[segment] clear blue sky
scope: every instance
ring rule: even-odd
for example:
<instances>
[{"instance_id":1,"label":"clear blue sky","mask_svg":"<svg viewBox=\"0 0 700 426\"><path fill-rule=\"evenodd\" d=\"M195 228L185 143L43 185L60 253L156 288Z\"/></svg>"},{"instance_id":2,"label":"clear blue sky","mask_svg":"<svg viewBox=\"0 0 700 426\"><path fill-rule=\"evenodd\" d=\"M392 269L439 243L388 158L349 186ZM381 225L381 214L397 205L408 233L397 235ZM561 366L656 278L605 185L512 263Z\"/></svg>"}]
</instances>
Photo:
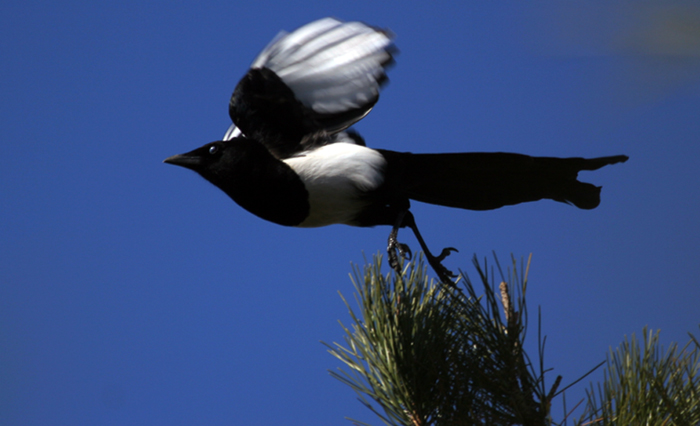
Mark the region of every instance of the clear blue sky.
<instances>
[{"instance_id":1,"label":"clear blue sky","mask_svg":"<svg viewBox=\"0 0 700 426\"><path fill-rule=\"evenodd\" d=\"M257 53L281 29L290 30L326 15L391 28L401 52L376 109L356 126L372 147L419 152L504 151L550 156L630 155L630 161L581 176L603 187L601 207L590 212L547 201L486 212L472 212L415 204L413 210L430 247L456 246L461 251L446 261L448 267L473 273L471 256L489 257L494 249L504 264L533 252L529 291L531 312L541 305L543 332L548 336L546 364L569 383L604 358L609 347L646 325L661 330L663 342L684 341L700 324L700 9L682 5L659 7L633 1L586 7L561 6L558 2L398 2L352 1L45 2L7 1L0 8L0 60L2 144L0 160L0 425L342 425L344 415L379 424L355 399L354 393L326 373L340 365L318 341L341 341L343 333L336 321L349 319L338 292L351 297L350 264L385 248L388 228L361 229L339 226L308 230L283 228L252 216L194 173L160 163L164 158L221 138L228 125L228 96ZM570 406L585 394L580 384L567 397ZM402 240L418 248L408 232Z\"/></svg>"}]
</instances>

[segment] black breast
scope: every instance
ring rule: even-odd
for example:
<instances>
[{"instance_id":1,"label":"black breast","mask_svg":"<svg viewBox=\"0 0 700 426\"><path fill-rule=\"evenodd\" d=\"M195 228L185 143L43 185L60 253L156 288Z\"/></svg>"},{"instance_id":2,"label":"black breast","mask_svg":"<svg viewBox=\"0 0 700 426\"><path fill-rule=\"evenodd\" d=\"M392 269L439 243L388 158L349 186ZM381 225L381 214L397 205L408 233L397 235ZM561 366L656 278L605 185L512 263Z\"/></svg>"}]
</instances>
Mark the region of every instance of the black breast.
<instances>
[{"instance_id":1,"label":"black breast","mask_svg":"<svg viewBox=\"0 0 700 426\"><path fill-rule=\"evenodd\" d=\"M274 157L260 143L244 138L237 138L228 142L221 159L206 172L200 174L228 194L235 202L250 212L266 220L282 225L295 226L303 222L309 213L308 194L304 185L296 173L286 164Z\"/></svg>"}]
</instances>

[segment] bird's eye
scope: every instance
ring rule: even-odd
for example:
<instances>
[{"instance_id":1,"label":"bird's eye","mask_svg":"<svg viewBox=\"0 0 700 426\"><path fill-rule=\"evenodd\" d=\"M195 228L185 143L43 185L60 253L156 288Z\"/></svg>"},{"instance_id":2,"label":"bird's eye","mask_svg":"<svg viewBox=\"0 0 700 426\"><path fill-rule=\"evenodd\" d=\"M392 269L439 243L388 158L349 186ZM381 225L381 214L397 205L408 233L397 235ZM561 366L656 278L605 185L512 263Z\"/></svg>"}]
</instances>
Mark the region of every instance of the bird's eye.
<instances>
[{"instance_id":1,"label":"bird's eye","mask_svg":"<svg viewBox=\"0 0 700 426\"><path fill-rule=\"evenodd\" d=\"M216 145L211 145L209 149L209 154L215 154L219 151L219 147Z\"/></svg>"}]
</instances>

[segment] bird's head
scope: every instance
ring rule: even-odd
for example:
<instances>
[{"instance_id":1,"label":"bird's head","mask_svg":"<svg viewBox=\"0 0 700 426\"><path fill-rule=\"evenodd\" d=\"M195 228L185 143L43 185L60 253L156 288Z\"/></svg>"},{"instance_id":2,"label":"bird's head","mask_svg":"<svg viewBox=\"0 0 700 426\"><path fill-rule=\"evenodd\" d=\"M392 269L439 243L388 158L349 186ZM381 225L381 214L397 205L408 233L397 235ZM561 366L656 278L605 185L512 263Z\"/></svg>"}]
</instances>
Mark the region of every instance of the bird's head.
<instances>
[{"instance_id":1,"label":"bird's head","mask_svg":"<svg viewBox=\"0 0 700 426\"><path fill-rule=\"evenodd\" d=\"M226 142L220 141L216 141L205 145L189 152L182 154L174 155L165 159L164 163L176 165L190 169L200 173L205 170L216 166L216 164L221 162L224 154L227 149Z\"/></svg>"},{"instance_id":2,"label":"bird's head","mask_svg":"<svg viewBox=\"0 0 700 426\"><path fill-rule=\"evenodd\" d=\"M273 156L263 144L239 135L227 141L218 141L207 144L192 151L167 158L163 162L191 169L219 188L242 207L264 219L283 225L295 226L301 223L307 217L309 210L308 195L303 183L290 166Z\"/></svg>"},{"instance_id":3,"label":"bird's head","mask_svg":"<svg viewBox=\"0 0 700 426\"><path fill-rule=\"evenodd\" d=\"M237 137L230 140L212 142L189 152L172 156L165 159L165 163L177 165L193 170L215 185L221 188L236 181L246 173L246 169L250 167L252 157L265 154L266 150L258 143L243 137Z\"/></svg>"}]
</instances>

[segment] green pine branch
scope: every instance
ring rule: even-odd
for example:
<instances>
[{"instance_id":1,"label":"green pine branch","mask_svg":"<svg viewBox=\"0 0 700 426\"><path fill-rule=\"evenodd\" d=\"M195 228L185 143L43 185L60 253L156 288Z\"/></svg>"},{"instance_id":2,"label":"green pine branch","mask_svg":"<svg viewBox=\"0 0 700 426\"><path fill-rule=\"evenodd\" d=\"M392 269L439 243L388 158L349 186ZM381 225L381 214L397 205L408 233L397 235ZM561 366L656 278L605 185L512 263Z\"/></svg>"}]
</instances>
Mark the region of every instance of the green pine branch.
<instances>
[{"instance_id":1,"label":"green pine branch","mask_svg":"<svg viewBox=\"0 0 700 426\"><path fill-rule=\"evenodd\" d=\"M545 385L544 342L538 323L537 365L533 363L523 348L528 322L528 316L525 296L529 263L524 267L513 259L506 279L496 258L495 268L473 260L480 282L479 291L464 273L459 288L430 282L421 256L408 264L402 274L381 274L381 256L376 256L372 264L354 270L355 299L359 308L356 312L342 295L354 324L344 327L344 344L325 345L346 366L331 374L355 390L361 402L378 416L386 426L465 425L551 425L550 409L553 398L564 391L558 389L562 377L557 377L549 388ZM691 334L689 343L679 350L675 343L664 353L659 343L658 332L650 334L645 327L642 345L634 335L609 355L603 382L590 388L584 413L575 424L579 426L608 425L690 426L700 424L700 343ZM501 282L496 290L494 270L500 272Z\"/></svg>"},{"instance_id":2,"label":"green pine branch","mask_svg":"<svg viewBox=\"0 0 700 426\"><path fill-rule=\"evenodd\" d=\"M354 324L345 328L345 344L328 345L330 352L345 364L345 368L331 374L357 391L361 402L381 418L384 424L393 426L462 425L548 425L550 403L559 381L550 389L546 389L542 362L535 368L523 348L527 319L525 296L528 274L513 261L512 272L497 290L487 273L489 265L473 260L483 287L479 295L467 275L462 275L462 289L429 282L422 259L409 263L402 274L381 275L381 257L375 257L374 262L362 271L355 269L354 281L359 312L355 312L344 297ZM540 344L540 358L544 353ZM497 261L497 269L503 274Z\"/></svg>"},{"instance_id":3,"label":"green pine branch","mask_svg":"<svg viewBox=\"0 0 700 426\"><path fill-rule=\"evenodd\" d=\"M700 342L690 333L690 340L681 350L674 342L665 353L659 342L659 331L651 332L645 326L641 344L634 334L623 342L621 346L609 354L603 382L592 386L587 392L588 402L586 411L577 424L603 426L620 425L677 426L695 426L700 424Z\"/></svg>"}]
</instances>

